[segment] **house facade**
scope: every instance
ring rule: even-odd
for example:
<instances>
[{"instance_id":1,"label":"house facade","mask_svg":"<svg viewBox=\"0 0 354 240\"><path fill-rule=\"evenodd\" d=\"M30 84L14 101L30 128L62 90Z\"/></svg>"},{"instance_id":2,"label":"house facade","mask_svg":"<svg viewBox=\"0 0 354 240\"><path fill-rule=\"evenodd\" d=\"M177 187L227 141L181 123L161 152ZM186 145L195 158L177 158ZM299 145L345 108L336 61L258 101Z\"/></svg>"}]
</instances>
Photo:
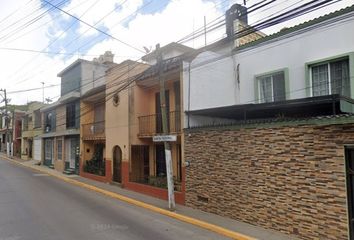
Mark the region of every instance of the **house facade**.
<instances>
[{"instance_id":1,"label":"house facade","mask_svg":"<svg viewBox=\"0 0 354 240\"><path fill-rule=\"evenodd\" d=\"M28 109L22 119L22 124L21 147L21 159L26 160L34 160L41 161L42 157L42 141L40 137L43 131L42 124L42 118L40 110L41 107L45 106L45 104L38 102L28 103Z\"/></svg>"},{"instance_id":2,"label":"house facade","mask_svg":"<svg viewBox=\"0 0 354 240\"><path fill-rule=\"evenodd\" d=\"M107 80L105 100L105 116L106 120L105 124L106 132L106 150L105 154L106 162L110 166L107 171L110 175L110 181L125 187L129 179L130 144L131 114L132 109L129 100L133 90L135 76L145 70L147 66L130 60L126 60L107 71Z\"/></svg>"},{"instance_id":3,"label":"house facade","mask_svg":"<svg viewBox=\"0 0 354 240\"><path fill-rule=\"evenodd\" d=\"M44 126L44 132L42 135L44 150L44 157L43 161L45 165L67 174L80 174L80 157L82 153L79 146L84 144L81 142L80 133L81 117L85 116L90 114L90 109L81 102L81 96L85 98L91 94L90 91L103 86L105 81L105 71L112 65L113 56L109 51L104 54L100 56L100 59L107 59L104 63L97 59L90 61L79 59L74 62L59 73L58 75L61 79L61 96L58 101L41 109Z\"/></svg>"},{"instance_id":4,"label":"house facade","mask_svg":"<svg viewBox=\"0 0 354 240\"><path fill-rule=\"evenodd\" d=\"M8 156L12 156L21 157L21 144L22 124L22 120L21 120L25 113L25 111L20 109L24 109L27 107L20 105L14 105L9 107L7 114L2 112L1 117L1 124L0 129L1 141L0 148L2 152L6 152Z\"/></svg>"},{"instance_id":5,"label":"house facade","mask_svg":"<svg viewBox=\"0 0 354 240\"><path fill-rule=\"evenodd\" d=\"M231 57L225 57L218 51L203 51L190 63L184 63L184 106L186 110L185 123L185 160L190 164L186 169L186 205L256 225L282 232L303 239L344 239L353 238L353 192L352 180L353 142L354 64L353 60L354 44L354 32L347 29L354 29L354 7L352 6L251 42L237 47L231 53Z\"/></svg>"},{"instance_id":6,"label":"house facade","mask_svg":"<svg viewBox=\"0 0 354 240\"><path fill-rule=\"evenodd\" d=\"M116 65L113 61L114 55L108 51L97 59L94 59L95 67L91 72L95 77L92 82L90 81L82 81L83 86L80 101L80 108L82 113L80 117L80 147L81 151L80 156L80 176L85 177L104 182L111 182L111 163L106 160L106 133L105 128L106 110L106 105L105 101L106 93L107 71ZM86 71L86 75L89 76L89 71Z\"/></svg>"}]
</instances>

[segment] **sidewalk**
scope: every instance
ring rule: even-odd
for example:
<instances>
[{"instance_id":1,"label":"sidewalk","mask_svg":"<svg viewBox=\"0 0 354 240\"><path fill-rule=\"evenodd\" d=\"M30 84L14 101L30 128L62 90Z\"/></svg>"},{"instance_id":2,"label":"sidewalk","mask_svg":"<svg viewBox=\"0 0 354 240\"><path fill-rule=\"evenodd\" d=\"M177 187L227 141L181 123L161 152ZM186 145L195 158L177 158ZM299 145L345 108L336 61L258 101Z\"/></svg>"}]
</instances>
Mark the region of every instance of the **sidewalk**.
<instances>
[{"instance_id":1,"label":"sidewalk","mask_svg":"<svg viewBox=\"0 0 354 240\"><path fill-rule=\"evenodd\" d=\"M252 225L213 214L194 209L180 205L176 205L176 213L192 218L213 224L248 236L252 238L263 240L296 240L297 238L277 232ZM75 175L66 175L57 171L44 166L35 165L39 162L37 161L26 161L16 158L11 159L23 165L42 172L46 172L51 175L57 176L60 178L66 178L73 179L82 183L86 184L117 194L152 205L159 208L166 209L168 205L166 201L128 190L127 190L115 185L107 184L88 179ZM7 158L3 153L0 153L0 157Z\"/></svg>"}]
</instances>

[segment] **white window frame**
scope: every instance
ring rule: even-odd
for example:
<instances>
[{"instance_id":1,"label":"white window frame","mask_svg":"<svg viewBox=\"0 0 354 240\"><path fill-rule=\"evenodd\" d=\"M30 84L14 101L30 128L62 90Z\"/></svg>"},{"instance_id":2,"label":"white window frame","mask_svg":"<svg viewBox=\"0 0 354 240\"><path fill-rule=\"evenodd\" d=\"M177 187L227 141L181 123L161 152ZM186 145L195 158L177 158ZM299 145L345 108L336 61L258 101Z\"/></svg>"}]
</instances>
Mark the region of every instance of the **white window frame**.
<instances>
[{"instance_id":1,"label":"white window frame","mask_svg":"<svg viewBox=\"0 0 354 240\"><path fill-rule=\"evenodd\" d=\"M332 91L331 86L330 65L331 61L328 61L330 62L319 64L317 64L312 66L311 65L309 70L310 72L310 87L311 91L310 92L310 96L312 97L314 96L313 91L314 90L313 87L313 83L312 79L313 79L312 75L312 71L313 67L315 67L323 65L327 65L328 84L329 92L328 94L330 95L333 93L331 93Z\"/></svg>"},{"instance_id":2,"label":"white window frame","mask_svg":"<svg viewBox=\"0 0 354 240\"><path fill-rule=\"evenodd\" d=\"M313 90L313 83L312 68L315 67L323 65L327 65L328 84L328 95L330 95L332 94L331 77L331 69L330 64L334 62L340 61L341 59L343 60L347 60L348 62L348 66L349 74L350 76L350 58L347 56L342 57L344 58L335 58L324 61L321 63L322 62L315 63L311 65L308 66L309 80L310 93L310 97L314 97ZM351 84L350 82L349 80L349 84Z\"/></svg>"},{"instance_id":3,"label":"white window frame","mask_svg":"<svg viewBox=\"0 0 354 240\"><path fill-rule=\"evenodd\" d=\"M260 85L261 80L260 78L270 77L271 79L271 98L273 103L274 101L274 75L282 73L284 77L284 84L286 85L286 74L285 70L280 70L271 73L262 75L263 74L256 76L256 77L258 89L258 102L261 103L266 103L265 100L266 99L261 99L261 83ZM285 97L287 93L286 92L286 86L285 88ZM286 97L285 98L286 100Z\"/></svg>"}]
</instances>

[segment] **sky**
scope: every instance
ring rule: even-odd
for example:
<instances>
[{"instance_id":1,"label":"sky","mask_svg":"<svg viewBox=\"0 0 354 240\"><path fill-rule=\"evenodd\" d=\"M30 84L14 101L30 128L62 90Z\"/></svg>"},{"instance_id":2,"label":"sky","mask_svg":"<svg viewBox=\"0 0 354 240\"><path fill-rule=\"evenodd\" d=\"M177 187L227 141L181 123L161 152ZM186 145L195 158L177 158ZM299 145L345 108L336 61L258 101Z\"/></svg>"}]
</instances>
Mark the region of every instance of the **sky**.
<instances>
[{"instance_id":1,"label":"sky","mask_svg":"<svg viewBox=\"0 0 354 240\"><path fill-rule=\"evenodd\" d=\"M244 4L242 0L16 0L6 1L2 0L0 4L0 62L1 66L0 79L0 89L6 88L11 104L25 104L31 101L42 101L42 86L45 85L44 96L55 101L60 95L60 79L56 75L67 66L79 58L91 60L109 50L115 55L114 61L118 63L126 59L139 60L144 54L144 47L153 50L158 42L162 46L179 40L203 26L205 16L207 25L219 17L224 15L226 10L235 3ZM277 0L267 6L248 15L248 23L251 25L309 1L303 0ZM263 30L267 35L280 30L354 4L354 0L340 0L331 5L287 22ZM207 44L211 43L225 37L225 29L222 27L217 30L207 34ZM204 46L204 36L183 44L195 48ZM246 7L251 6L261 0L247 0ZM87 23L115 38L112 38L86 25ZM54 8L51 4L56 5L64 11ZM30 91L16 92L16 91L35 89ZM84 23L76 19L81 19Z\"/></svg>"}]
</instances>

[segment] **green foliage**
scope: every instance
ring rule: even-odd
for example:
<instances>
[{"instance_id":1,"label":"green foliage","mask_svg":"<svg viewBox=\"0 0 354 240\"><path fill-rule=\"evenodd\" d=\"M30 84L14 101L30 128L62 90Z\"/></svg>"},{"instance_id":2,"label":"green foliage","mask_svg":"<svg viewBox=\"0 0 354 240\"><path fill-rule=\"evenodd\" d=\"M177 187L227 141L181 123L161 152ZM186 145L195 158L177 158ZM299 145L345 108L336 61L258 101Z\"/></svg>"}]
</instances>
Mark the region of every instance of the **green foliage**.
<instances>
[{"instance_id":1,"label":"green foliage","mask_svg":"<svg viewBox=\"0 0 354 240\"><path fill-rule=\"evenodd\" d=\"M95 151L91 160L85 162L84 169L85 172L101 176L105 176L105 161L103 158L103 154L104 144L97 144L95 147Z\"/></svg>"}]
</instances>

